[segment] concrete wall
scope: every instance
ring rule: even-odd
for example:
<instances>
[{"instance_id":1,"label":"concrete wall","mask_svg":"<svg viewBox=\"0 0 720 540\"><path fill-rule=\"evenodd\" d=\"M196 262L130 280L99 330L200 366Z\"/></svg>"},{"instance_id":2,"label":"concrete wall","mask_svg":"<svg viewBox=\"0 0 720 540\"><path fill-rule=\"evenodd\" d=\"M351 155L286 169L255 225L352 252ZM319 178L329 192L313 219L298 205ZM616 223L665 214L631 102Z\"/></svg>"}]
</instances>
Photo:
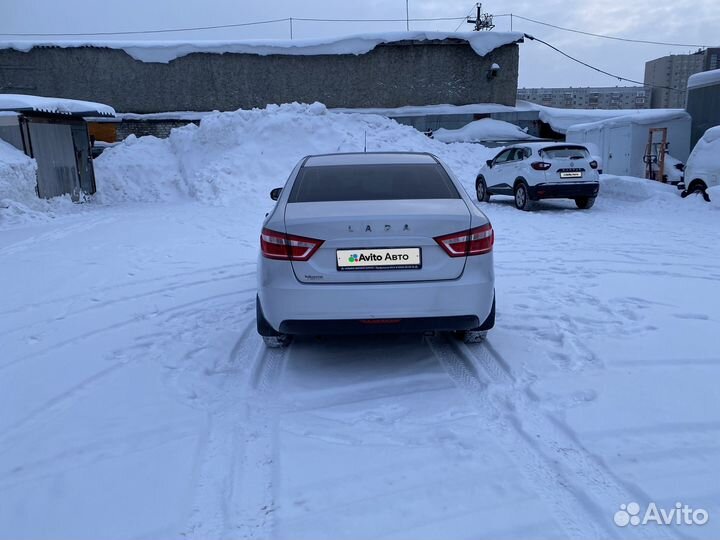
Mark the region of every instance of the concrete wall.
<instances>
[{"instance_id":1,"label":"concrete wall","mask_svg":"<svg viewBox=\"0 0 720 540\"><path fill-rule=\"evenodd\" d=\"M396 107L408 105L496 103L515 106L518 75L518 44L505 45L482 57L477 55L466 41L448 39L442 41L396 42L379 46L363 55L328 55L308 56L192 53L166 64L137 62L122 50L91 47L62 48L36 47L25 53L9 49L0 49L0 92L62 97L102 102L110 105L120 112L148 113L170 111L198 111L247 109L272 103L321 101L329 107ZM496 78L488 80L487 71L494 61L502 68Z\"/></svg>"}]
</instances>

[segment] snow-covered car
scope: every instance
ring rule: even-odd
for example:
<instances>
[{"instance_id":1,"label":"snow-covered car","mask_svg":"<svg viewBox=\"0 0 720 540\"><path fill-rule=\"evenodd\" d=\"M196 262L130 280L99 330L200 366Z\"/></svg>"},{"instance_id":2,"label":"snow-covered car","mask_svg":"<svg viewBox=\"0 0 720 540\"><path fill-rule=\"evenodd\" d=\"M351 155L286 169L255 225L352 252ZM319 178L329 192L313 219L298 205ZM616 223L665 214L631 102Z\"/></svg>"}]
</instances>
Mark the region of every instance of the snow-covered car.
<instances>
[{"instance_id":1,"label":"snow-covered car","mask_svg":"<svg viewBox=\"0 0 720 540\"><path fill-rule=\"evenodd\" d=\"M702 194L706 201L710 200L707 189L720 185L720 125L707 130L691 152L684 170L684 190L681 195L685 197L694 193Z\"/></svg>"},{"instance_id":2,"label":"snow-covered car","mask_svg":"<svg viewBox=\"0 0 720 540\"><path fill-rule=\"evenodd\" d=\"M586 147L574 144L542 142L544 143L526 143L509 146L500 151L494 159L488 161L480 168L476 180L476 194L479 201L487 203L492 195L509 195L514 197L516 207L523 210L529 210L534 202L542 199L559 198L573 199L579 209L588 209L592 207L599 190L599 175L597 171L597 162L592 159Z\"/></svg>"},{"instance_id":3,"label":"snow-covered car","mask_svg":"<svg viewBox=\"0 0 720 540\"><path fill-rule=\"evenodd\" d=\"M257 330L268 346L284 346L292 335L351 334L360 333L452 331L467 341L480 341L494 324L495 312L493 255L494 231L487 217L479 210L448 167L431 154L411 153L350 153L305 157L294 169L284 187L272 190L271 197L278 201L262 226L258 264Z\"/></svg>"}]
</instances>

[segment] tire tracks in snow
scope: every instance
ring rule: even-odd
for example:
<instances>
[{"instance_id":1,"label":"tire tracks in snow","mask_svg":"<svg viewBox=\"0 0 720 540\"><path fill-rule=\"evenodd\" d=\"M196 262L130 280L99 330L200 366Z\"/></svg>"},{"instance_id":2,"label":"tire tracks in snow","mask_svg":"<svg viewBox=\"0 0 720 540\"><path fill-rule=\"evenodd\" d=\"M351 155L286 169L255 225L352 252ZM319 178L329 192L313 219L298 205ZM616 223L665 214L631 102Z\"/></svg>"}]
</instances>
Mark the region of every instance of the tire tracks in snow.
<instances>
[{"instance_id":1,"label":"tire tracks in snow","mask_svg":"<svg viewBox=\"0 0 720 540\"><path fill-rule=\"evenodd\" d=\"M277 447L279 406L275 395L291 349L268 349L261 342L256 349L253 365L239 392L226 392L208 413L208 426L196 457L196 488L189 522L182 535L191 538L271 538L274 525L275 497L277 481L278 460ZM230 375L237 372L228 367L237 361L240 353L254 337L250 331L244 331L230 353L228 365L217 363L214 373Z\"/></svg>"},{"instance_id":2,"label":"tire tracks in snow","mask_svg":"<svg viewBox=\"0 0 720 540\"><path fill-rule=\"evenodd\" d=\"M0 333L0 337L23 331L38 325L45 325L50 324L100 309L114 307L119 304L128 302L132 302L150 297L164 294L172 291L181 290L191 287L196 287L226 281L238 279L254 274L254 272L249 272L187 282L176 283L172 285L135 294L123 296L103 301L91 299L94 303L72 311L68 311L59 315L43 320L35 321L29 325L24 325L6 330Z\"/></svg>"},{"instance_id":3,"label":"tire tracks in snow","mask_svg":"<svg viewBox=\"0 0 720 540\"><path fill-rule=\"evenodd\" d=\"M182 310L223 298L244 294L255 290L254 285L253 287L234 290L230 292L209 296L181 304L175 305L166 309L154 311L133 316L132 318L119 321L110 325L100 327L84 333L73 336L45 347L44 348L14 359L0 365L0 372L16 364L53 351L59 348L74 344L87 339L132 325L146 323L148 318L153 318L174 313L178 314L182 314Z\"/></svg>"},{"instance_id":4,"label":"tire tracks in snow","mask_svg":"<svg viewBox=\"0 0 720 540\"><path fill-rule=\"evenodd\" d=\"M509 364L488 342L473 347L451 341L444 337L427 337L427 344L477 414L483 428L491 432L492 436L534 487L546 495L545 499L559 523L571 537L606 538L677 538L669 529L643 528L620 529L613 524L612 517L620 504L635 500L649 500L648 496L635 487L626 486L581 444L569 428L540 409L538 397L526 386L521 385L513 374Z\"/></svg>"}]
</instances>

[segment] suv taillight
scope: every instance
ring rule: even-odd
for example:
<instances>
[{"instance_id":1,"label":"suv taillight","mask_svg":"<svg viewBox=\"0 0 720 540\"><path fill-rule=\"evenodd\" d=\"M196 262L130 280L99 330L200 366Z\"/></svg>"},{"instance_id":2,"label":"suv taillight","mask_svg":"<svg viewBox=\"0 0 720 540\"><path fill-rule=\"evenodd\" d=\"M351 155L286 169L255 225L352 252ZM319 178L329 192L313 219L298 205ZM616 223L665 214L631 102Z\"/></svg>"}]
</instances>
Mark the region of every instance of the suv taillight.
<instances>
[{"instance_id":1,"label":"suv taillight","mask_svg":"<svg viewBox=\"0 0 720 540\"><path fill-rule=\"evenodd\" d=\"M451 257L457 257L479 255L491 252L494 242L494 234L492 226L489 223L480 227L434 238L434 239L445 251Z\"/></svg>"},{"instance_id":2,"label":"suv taillight","mask_svg":"<svg viewBox=\"0 0 720 540\"><path fill-rule=\"evenodd\" d=\"M598 168L598 164L597 161L593 160L589 162L590 167L594 170Z\"/></svg>"},{"instance_id":3,"label":"suv taillight","mask_svg":"<svg viewBox=\"0 0 720 540\"><path fill-rule=\"evenodd\" d=\"M260 239L261 251L263 256L270 259L300 261L308 261L324 241L315 239L292 235L278 232L265 228L263 228Z\"/></svg>"},{"instance_id":4,"label":"suv taillight","mask_svg":"<svg viewBox=\"0 0 720 540\"><path fill-rule=\"evenodd\" d=\"M531 162L531 167L536 170L543 171L548 170L551 166L553 164L546 162L533 162L532 164Z\"/></svg>"}]
</instances>

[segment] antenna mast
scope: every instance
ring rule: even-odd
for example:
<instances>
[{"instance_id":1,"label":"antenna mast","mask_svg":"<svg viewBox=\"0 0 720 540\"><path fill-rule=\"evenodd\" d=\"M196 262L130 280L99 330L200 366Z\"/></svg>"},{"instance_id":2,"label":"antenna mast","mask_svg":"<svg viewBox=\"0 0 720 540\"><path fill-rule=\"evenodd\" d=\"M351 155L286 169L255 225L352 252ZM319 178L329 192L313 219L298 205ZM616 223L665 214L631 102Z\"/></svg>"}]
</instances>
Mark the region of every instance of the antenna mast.
<instances>
[{"instance_id":1,"label":"antenna mast","mask_svg":"<svg viewBox=\"0 0 720 540\"><path fill-rule=\"evenodd\" d=\"M470 17L467 18L467 24L475 24L473 31L492 30L495 26L493 23L493 15L485 13L482 13L482 4L477 2L476 7L476 15L474 19Z\"/></svg>"}]
</instances>

